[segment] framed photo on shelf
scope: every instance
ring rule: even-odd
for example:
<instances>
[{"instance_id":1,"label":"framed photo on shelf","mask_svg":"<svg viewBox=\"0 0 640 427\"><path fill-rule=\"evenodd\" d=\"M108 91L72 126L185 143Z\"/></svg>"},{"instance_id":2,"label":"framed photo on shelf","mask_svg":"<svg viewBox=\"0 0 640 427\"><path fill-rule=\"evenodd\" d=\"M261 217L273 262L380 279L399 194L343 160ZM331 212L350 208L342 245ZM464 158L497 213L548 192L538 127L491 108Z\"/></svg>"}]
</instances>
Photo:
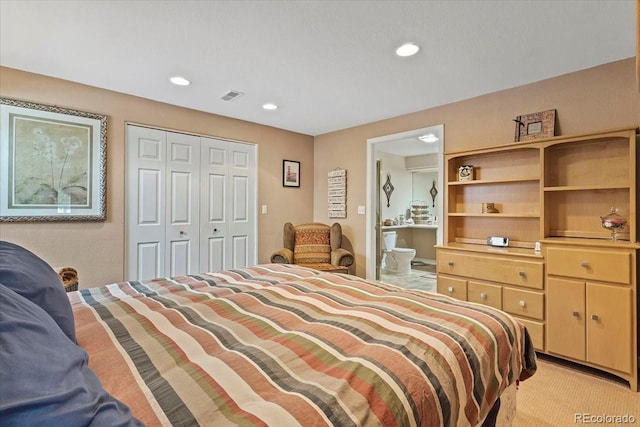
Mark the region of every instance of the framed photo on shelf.
<instances>
[{"instance_id":1,"label":"framed photo on shelf","mask_svg":"<svg viewBox=\"0 0 640 427\"><path fill-rule=\"evenodd\" d=\"M538 139L545 139L550 138L556 135L556 126L557 114L555 109L517 116L514 120L516 122L514 142L521 142L530 141Z\"/></svg>"},{"instance_id":2,"label":"framed photo on shelf","mask_svg":"<svg viewBox=\"0 0 640 427\"><path fill-rule=\"evenodd\" d=\"M300 187L300 161L283 160L283 187Z\"/></svg>"},{"instance_id":3,"label":"framed photo on shelf","mask_svg":"<svg viewBox=\"0 0 640 427\"><path fill-rule=\"evenodd\" d=\"M0 98L0 222L41 221L102 221L106 219L106 116L97 114L5 98Z\"/></svg>"}]
</instances>

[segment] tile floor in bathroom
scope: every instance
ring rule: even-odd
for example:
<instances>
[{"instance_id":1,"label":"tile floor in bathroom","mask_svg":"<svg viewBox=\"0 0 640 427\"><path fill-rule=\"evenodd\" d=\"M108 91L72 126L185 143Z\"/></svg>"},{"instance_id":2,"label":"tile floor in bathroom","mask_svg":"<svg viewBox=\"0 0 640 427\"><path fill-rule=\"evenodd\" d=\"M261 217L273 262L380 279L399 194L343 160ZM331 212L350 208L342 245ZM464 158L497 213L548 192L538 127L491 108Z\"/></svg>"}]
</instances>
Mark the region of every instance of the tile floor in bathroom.
<instances>
[{"instance_id":1,"label":"tile floor in bathroom","mask_svg":"<svg viewBox=\"0 0 640 427\"><path fill-rule=\"evenodd\" d=\"M380 280L387 283L393 284L411 289L419 289L432 292L436 292L436 287L435 260L424 260L416 259L417 264L425 264L423 265L412 265L412 270L410 274L403 275L391 274L385 274L384 269L382 271Z\"/></svg>"}]
</instances>

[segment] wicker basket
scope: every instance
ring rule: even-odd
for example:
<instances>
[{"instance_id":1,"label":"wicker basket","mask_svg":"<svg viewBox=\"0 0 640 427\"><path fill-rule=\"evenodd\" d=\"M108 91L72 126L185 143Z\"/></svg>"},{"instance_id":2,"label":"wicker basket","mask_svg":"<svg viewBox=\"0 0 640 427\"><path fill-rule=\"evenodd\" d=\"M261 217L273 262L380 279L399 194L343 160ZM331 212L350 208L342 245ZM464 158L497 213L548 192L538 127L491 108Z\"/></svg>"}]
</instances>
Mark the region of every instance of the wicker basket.
<instances>
[{"instance_id":1,"label":"wicker basket","mask_svg":"<svg viewBox=\"0 0 640 427\"><path fill-rule=\"evenodd\" d=\"M65 290L67 292L77 291L79 286L78 276L76 268L70 267L63 267L61 268L57 268L56 270L61 280Z\"/></svg>"}]
</instances>

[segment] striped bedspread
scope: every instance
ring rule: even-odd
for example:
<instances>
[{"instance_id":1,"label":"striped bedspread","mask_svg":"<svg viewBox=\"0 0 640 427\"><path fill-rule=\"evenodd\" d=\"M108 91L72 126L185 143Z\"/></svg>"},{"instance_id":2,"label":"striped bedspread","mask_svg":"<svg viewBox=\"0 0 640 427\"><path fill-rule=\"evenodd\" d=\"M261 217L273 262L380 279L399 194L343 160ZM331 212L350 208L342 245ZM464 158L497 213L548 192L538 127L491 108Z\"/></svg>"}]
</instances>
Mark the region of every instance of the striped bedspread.
<instances>
[{"instance_id":1,"label":"striped bedspread","mask_svg":"<svg viewBox=\"0 0 640 427\"><path fill-rule=\"evenodd\" d=\"M486 415L502 391L519 378L524 379L535 371L535 358L526 330L509 315L489 307L462 302L440 295L404 289L343 274L333 274L281 264L268 264L220 272L115 284L69 293L74 312L79 344L89 352L91 365L108 391L131 407L133 414L148 426L164 425L183 426L267 425L276 427L303 426L454 426L477 425Z\"/></svg>"}]
</instances>

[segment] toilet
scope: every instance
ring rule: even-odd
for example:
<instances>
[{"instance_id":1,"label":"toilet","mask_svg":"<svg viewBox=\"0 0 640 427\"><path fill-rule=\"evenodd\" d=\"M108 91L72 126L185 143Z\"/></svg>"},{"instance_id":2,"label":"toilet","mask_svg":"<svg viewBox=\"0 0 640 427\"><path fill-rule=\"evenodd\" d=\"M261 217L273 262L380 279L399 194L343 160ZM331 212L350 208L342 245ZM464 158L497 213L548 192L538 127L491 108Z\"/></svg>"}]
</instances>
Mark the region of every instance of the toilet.
<instances>
[{"instance_id":1,"label":"toilet","mask_svg":"<svg viewBox=\"0 0 640 427\"><path fill-rule=\"evenodd\" d=\"M397 234L394 230L387 232L383 232L383 248L382 267L386 273L395 274L411 274L411 262L414 258L417 250L408 248L397 248L396 245Z\"/></svg>"}]
</instances>

